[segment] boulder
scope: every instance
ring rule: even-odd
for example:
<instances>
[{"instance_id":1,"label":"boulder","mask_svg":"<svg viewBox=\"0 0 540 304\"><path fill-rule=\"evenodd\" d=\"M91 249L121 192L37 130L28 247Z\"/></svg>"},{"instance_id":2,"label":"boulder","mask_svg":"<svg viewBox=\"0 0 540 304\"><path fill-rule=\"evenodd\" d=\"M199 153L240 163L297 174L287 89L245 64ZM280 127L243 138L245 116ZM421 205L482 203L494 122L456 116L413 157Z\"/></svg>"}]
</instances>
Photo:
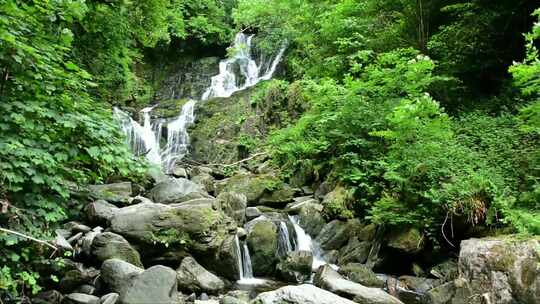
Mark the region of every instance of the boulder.
<instances>
[{"instance_id":1,"label":"boulder","mask_svg":"<svg viewBox=\"0 0 540 304\"><path fill-rule=\"evenodd\" d=\"M207 173L199 173L199 174L192 177L191 181L202 186L208 193L215 193L216 188L215 185L215 178L211 175Z\"/></svg>"},{"instance_id":2,"label":"boulder","mask_svg":"<svg viewBox=\"0 0 540 304\"><path fill-rule=\"evenodd\" d=\"M120 259L139 267L143 267L139 254L129 243L125 238L120 235L110 232L106 232L97 235L93 240L91 248L92 253L99 261L103 261L115 258Z\"/></svg>"},{"instance_id":3,"label":"boulder","mask_svg":"<svg viewBox=\"0 0 540 304\"><path fill-rule=\"evenodd\" d=\"M350 234L348 223L345 221L335 220L325 225L317 237L316 240L320 245L322 249L327 250L339 249L348 241Z\"/></svg>"},{"instance_id":4,"label":"boulder","mask_svg":"<svg viewBox=\"0 0 540 304\"><path fill-rule=\"evenodd\" d=\"M239 245L236 244L237 240L236 236L232 235L228 235L222 243L218 251L218 261L221 261L215 266L215 271L222 276L230 280L240 280L239 272L240 273L239 265L238 261L241 254L238 249L239 249Z\"/></svg>"},{"instance_id":5,"label":"boulder","mask_svg":"<svg viewBox=\"0 0 540 304\"><path fill-rule=\"evenodd\" d=\"M154 202L162 204L172 204L179 203L199 198L209 198L208 193L204 190L202 186L195 183L184 178L171 178L157 184L154 188L151 189L149 195Z\"/></svg>"},{"instance_id":6,"label":"boulder","mask_svg":"<svg viewBox=\"0 0 540 304\"><path fill-rule=\"evenodd\" d=\"M276 254L278 245L278 238L277 227L271 220L263 219L255 222L248 231L247 242L251 257L254 275L257 276L265 276L273 274L275 265L277 260Z\"/></svg>"},{"instance_id":7,"label":"boulder","mask_svg":"<svg viewBox=\"0 0 540 304\"><path fill-rule=\"evenodd\" d=\"M216 183L216 191L218 194L224 192L232 192L246 195L248 206L265 205L271 207L283 208L294 196L294 191L291 187L284 183L274 176L270 174L261 174L257 175L253 174L238 174L223 180Z\"/></svg>"},{"instance_id":8,"label":"boulder","mask_svg":"<svg viewBox=\"0 0 540 304\"><path fill-rule=\"evenodd\" d=\"M243 194L239 194L231 192L223 192L218 195L217 199L221 206L223 211L237 222L237 224L241 225L245 222L246 218L246 214L247 200L246 196Z\"/></svg>"},{"instance_id":9,"label":"boulder","mask_svg":"<svg viewBox=\"0 0 540 304\"><path fill-rule=\"evenodd\" d=\"M462 241L458 264L459 270L459 279L454 282L457 287L456 294L452 302L453 304L464 303L482 303L482 301L490 303L521 303L525 304L540 303L540 239L536 238L530 239L521 239L510 236L499 238L471 239Z\"/></svg>"},{"instance_id":10,"label":"boulder","mask_svg":"<svg viewBox=\"0 0 540 304\"><path fill-rule=\"evenodd\" d=\"M424 296L425 302L429 304L451 304L453 299L456 292L456 287L453 281L441 285L434 288L426 292Z\"/></svg>"},{"instance_id":11,"label":"boulder","mask_svg":"<svg viewBox=\"0 0 540 304\"><path fill-rule=\"evenodd\" d=\"M354 302L309 284L303 284L305 285L283 287L276 290L259 294L250 304L285 304L283 303L292 304L354 304Z\"/></svg>"},{"instance_id":12,"label":"boulder","mask_svg":"<svg viewBox=\"0 0 540 304\"><path fill-rule=\"evenodd\" d=\"M458 274L458 266L457 261L451 260L447 260L431 268L429 273L433 276L444 282L447 282L452 281L456 279Z\"/></svg>"},{"instance_id":13,"label":"boulder","mask_svg":"<svg viewBox=\"0 0 540 304\"><path fill-rule=\"evenodd\" d=\"M282 184L280 188L264 193L262 197L259 200L259 204L271 207L277 208L281 208L285 207L287 203L291 202L293 199L295 194L295 190L288 185Z\"/></svg>"},{"instance_id":14,"label":"boulder","mask_svg":"<svg viewBox=\"0 0 540 304\"><path fill-rule=\"evenodd\" d=\"M98 200L87 205L86 209L87 213L87 217L90 223L100 225L107 225L114 214L119 208L112 204L111 204L104 200Z\"/></svg>"},{"instance_id":15,"label":"boulder","mask_svg":"<svg viewBox=\"0 0 540 304\"><path fill-rule=\"evenodd\" d=\"M145 270L122 260L118 259L110 259L105 261L104 261L101 267L101 278L109 288L111 290L122 295L128 287L132 278L142 273Z\"/></svg>"},{"instance_id":16,"label":"boulder","mask_svg":"<svg viewBox=\"0 0 540 304\"><path fill-rule=\"evenodd\" d=\"M118 203L127 203L129 199L133 194L133 191L131 182L120 182L122 183L117 183L97 185L89 185L90 196L97 200L104 200L109 202Z\"/></svg>"},{"instance_id":17,"label":"boulder","mask_svg":"<svg viewBox=\"0 0 540 304\"><path fill-rule=\"evenodd\" d=\"M232 296L226 295L224 297L220 299L219 304L248 304L248 301L245 301Z\"/></svg>"},{"instance_id":18,"label":"boulder","mask_svg":"<svg viewBox=\"0 0 540 304\"><path fill-rule=\"evenodd\" d=\"M246 215L246 220L250 221L251 220L256 218L262 215L262 212L256 207L247 207L245 211Z\"/></svg>"},{"instance_id":19,"label":"boulder","mask_svg":"<svg viewBox=\"0 0 540 304\"><path fill-rule=\"evenodd\" d=\"M225 285L223 281L213 274L205 269L191 257L185 257L180 266L176 271L179 289L183 291L199 293L204 292L212 294L216 294L220 291L224 289Z\"/></svg>"},{"instance_id":20,"label":"boulder","mask_svg":"<svg viewBox=\"0 0 540 304\"><path fill-rule=\"evenodd\" d=\"M282 278L288 282L299 283L305 282L310 279L312 272L313 256L310 251L290 251L284 259L279 262L276 269Z\"/></svg>"},{"instance_id":21,"label":"boulder","mask_svg":"<svg viewBox=\"0 0 540 304\"><path fill-rule=\"evenodd\" d=\"M110 293L101 297L100 302L100 304L115 304L117 303L119 298L119 294L115 293Z\"/></svg>"},{"instance_id":22,"label":"boulder","mask_svg":"<svg viewBox=\"0 0 540 304\"><path fill-rule=\"evenodd\" d=\"M397 229L393 231L388 235L387 246L393 249L401 251L408 254L417 254L424 248L425 244L425 237L418 229L414 228L407 228L403 229Z\"/></svg>"},{"instance_id":23,"label":"boulder","mask_svg":"<svg viewBox=\"0 0 540 304\"><path fill-rule=\"evenodd\" d=\"M295 215L296 215L301 212L300 211L303 206L307 204L319 204L318 200L315 199L310 196L308 197L304 197L294 198L294 202L290 203L285 207L285 211L290 214Z\"/></svg>"},{"instance_id":24,"label":"boulder","mask_svg":"<svg viewBox=\"0 0 540 304\"><path fill-rule=\"evenodd\" d=\"M59 291L53 290L48 290L50 291L46 291L40 292L32 298L32 302L30 303L37 304L60 304L63 298L63 296Z\"/></svg>"},{"instance_id":25,"label":"boulder","mask_svg":"<svg viewBox=\"0 0 540 304\"><path fill-rule=\"evenodd\" d=\"M359 303L378 304L397 304L402 303L400 300L392 296L381 289L377 288L366 287L362 285L345 279L337 272L328 265L324 265L319 268L314 280L316 286L330 291L343 297L351 299L355 302Z\"/></svg>"},{"instance_id":26,"label":"boulder","mask_svg":"<svg viewBox=\"0 0 540 304\"><path fill-rule=\"evenodd\" d=\"M339 250L338 261L338 265L344 265L350 263L365 263L368 257L371 247L372 243L365 241L360 241L357 237L353 237L349 240L348 244Z\"/></svg>"},{"instance_id":27,"label":"boulder","mask_svg":"<svg viewBox=\"0 0 540 304\"><path fill-rule=\"evenodd\" d=\"M78 286L85 284L90 283L101 273L93 267L86 268L80 263L69 263L67 268L60 279L59 285L60 289L63 293L69 293L75 290Z\"/></svg>"},{"instance_id":28,"label":"boulder","mask_svg":"<svg viewBox=\"0 0 540 304\"><path fill-rule=\"evenodd\" d=\"M372 287L383 288L385 284L385 280L380 279L370 268L365 265L357 263L351 263L346 265L339 268L339 273L343 275L348 279L352 281L360 284L367 287Z\"/></svg>"},{"instance_id":29,"label":"boulder","mask_svg":"<svg viewBox=\"0 0 540 304\"><path fill-rule=\"evenodd\" d=\"M237 290L233 290L235 291L230 291L221 299L220 300L220 304L248 304L250 300L250 293L249 291Z\"/></svg>"},{"instance_id":30,"label":"boulder","mask_svg":"<svg viewBox=\"0 0 540 304\"><path fill-rule=\"evenodd\" d=\"M322 203L324 207L323 212L327 217L331 218L335 218L345 220L353 217L350 205L351 205L352 199L351 191L341 186L337 186L334 190L324 196Z\"/></svg>"},{"instance_id":31,"label":"boulder","mask_svg":"<svg viewBox=\"0 0 540 304\"><path fill-rule=\"evenodd\" d=\"M80 293L72 293L65 296L62 302L64 304L100 304L100 298L96 297L96 296Z\"/></svg>"},{"instance_id":32,"label":"boulder","mask_svg":"<svg viewBox=\"0 0 540 304\"><path fill-rule=\"evenodd\" d=\"M314 238L318 235L326 224L326 222L322 215L323 206L317 202L318 203L310 202L305 202L300 208L298 215L298 223L306 232L308 234Z\"/></svg>"},{"instance_id":33,"label":"boulder","mask_svg":"<svg viewBox=\"0 0 540 304\"><path fill-rule=\"evenodd\" d=\"M177 165L173 167L172 172L171 172L174 177L181 178L188 178L188 173L186 169Z\"/></svg>"},{"instance_id":34,"label":"boulder","mask_svg":"<svg viewBox=\"0 0 540 304\"><path fill-rule=\"evenodd\" d=\"M83 232L83 234L91 231L91 229L89 226L76 222L72 222L74 221L64 224L64 228L70 231L72 235Z\"/></svg>"}]
</instances>

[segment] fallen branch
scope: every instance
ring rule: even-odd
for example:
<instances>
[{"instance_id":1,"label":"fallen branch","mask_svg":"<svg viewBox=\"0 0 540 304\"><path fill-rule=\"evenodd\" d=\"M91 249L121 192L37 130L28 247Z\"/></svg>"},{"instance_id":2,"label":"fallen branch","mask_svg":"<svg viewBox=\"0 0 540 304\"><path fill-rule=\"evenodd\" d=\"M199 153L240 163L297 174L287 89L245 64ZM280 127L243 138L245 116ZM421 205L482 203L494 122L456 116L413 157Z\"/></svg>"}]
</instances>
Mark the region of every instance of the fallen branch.
<instances>
[{"instance_id":1,"label":"fallen branch","mask_svg":"<svg viewBox=\"0 0 540 304\"><path fill-rule=\"evenodd\" d=\"M249 157L233 163L229 164L217 164L219 163L212 164L208 164L205 166L213 166L230 167L235 166L242 163L246 162L260 156L267 155L267 153L265 152L259 152L261 153L257 153Z\"/></svg>"},{"instance_id":2,"label":"fallen branch","mask_svg":"<svg viewBox=\"0 0 540 304\"><path fill-rule=\"evenodd\" d=\"M451 242L450 241L446 236L444 232L444 228L448 219L449 213L450 212L447 212L444 222L441 228L441 232L443 236L447 243L451 245L453 247L455 247L455 245ZM452 229L452 236L453 234L453 227Z\"/></svg>"},{"instance_id":3,"label":"fallen branch","mask_svg":"<svg viewBox=\"0 0 540 304\"><path fill-rule=\"evenodd\" d=\"M52 244L46 241L42 240L23 234L19 232L7 229L0 227L0 231L7 233L12 234L31 240L40 244L45 245L55 250L55 251L59 249L58 248Z\"/></svg>"}]
</instances>

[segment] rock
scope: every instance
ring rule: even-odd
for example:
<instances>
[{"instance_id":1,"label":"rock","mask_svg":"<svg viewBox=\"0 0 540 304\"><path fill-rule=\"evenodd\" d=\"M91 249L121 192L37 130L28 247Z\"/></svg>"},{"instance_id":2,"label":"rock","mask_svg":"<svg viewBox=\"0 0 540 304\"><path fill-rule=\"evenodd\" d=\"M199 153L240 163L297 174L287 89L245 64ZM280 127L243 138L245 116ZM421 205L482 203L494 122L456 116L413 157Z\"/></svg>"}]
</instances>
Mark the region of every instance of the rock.
<instances>
[{"instance_id":1,"label":"rock","mask_svg":"<svg viewBox=\"0 0 540 304\"><path fill-rule=\"evenodd\" d=\"M350 233L349 227L345 221L335 220L325 225L317 237L316 240L320 245L322 249L327 250L338 249L342 247L347 241L349 239Z\"/></svg>"},{"instance_id":2,"label":"rock","mask_svg":"<svg viewBox=\"0 0 540 304\"><path fill-rule=\"evenodd\" d=\"M338 265L344 265L350 263L365 263L368 257L371 247L371 243L366 241L361 241L356 237L352 237L349 241L347 245L339 250L338 261Z\"/></svg>"},{"instance_id":3,"label":"rock","mask_svg":"<svg viewBox=\"0 0 540 304\"><path fill-rule=\"evenodd\" d=\"M255 276L265 276L270 275L274 272L274 268L277 260L276 254L278 245L278 239L277 226L270 220L263 219L254 223L253 225L249 230L247 240L248 247L250 251L253 270Z\"/></svg>"},{"instance_id":4,"label":"rock","mask_svg":"<svg viewBox=\"0 0 540 304\"><path fill-rule=\"evenodd\" d=\"M66 251L72 251L74 250L70 243L61 235L58 234L53 242L59 249Z\"/></svg>"},{"instance_id":5,"label":"rock","mask_svg":"<svg viewBox=\"0 0 540 304\"><path fill-rule=\"evenodd\" d=\"M217 199L220 203L222 208L225 213L232 218L240 225L244 223L246 219L246 215L247 199L244 194L239 194L231 192L223 192L218 195Z\"/></svg>"},{"instance_id":6,"label":"rock","mask_svg":"<svg viewBox=\"0 0 540 304\"><path fill-rule=\"evenodd\" d=\"M130 199L129 204L131 205L143 203L152 203L154 202L145 197L138 195L138 196L131 198Z\"/></svg>"},{"instance_id":7,"label":"rock","mask_svg":"<svg viewBox=\"0 0 540 304\"><path fill-rule=\"evenodd\" d=\"M427 291L424 297L426 303L431 304L451 304L452 299L456 292L456 287L454 282L449 282L444 284Z\"/></svg>"},{"instance_id":8,"label":"rock","mask_svg":"<svg viewBox=\"0 0 540 304\"><path fill-rule=\"evenodd\" d=\"M325 195L322 204L324 207L323 212L327 217L331 218L335 218L345 220L353 217L350 205L352 200L351 197L351 191L341 186L337 186L334 190Z\"/></svg>"},{"instance_id":9,"label":"rock","mask_svg":"<svg viewBox=\"0 0 540 304\"><path fill-rule=\"evenodd\" d=\"M309 284L303 284L305 285L283 287L276 290L259 294L250 304L285 304L283 303L292 304L354 304L354 302Z\"/></svg>"},{"instance_id":10,"label":"rock","mask_svg":"<svg viewBox=\"0 0 540 304\"><path fill-rule=\"evenodd\" d=\"M314 195L315 192L314 191L311 187L307 186L302 186L304 187L301 187L302 192L306 195Z\"/></svg>"},{"instance_id":11,"label":"rock","mask_svg":"<svg viewBox=\"0 0 540 304\"><path fill-rule=\"evenodd\" d=\"M114 205L107 202L103 200L97 200L97 201L90 203L86 208L87 213L87 217L90 223L101 225L107 225L114 214L119 208Z\"/></svg>"},{"instance_id":12,"label":"rock","mask_svg":"<svg viewBox=\"0 0 540 304\"><path fill-rule=\"evenodd\" d=\"M83 253L87 256L89 256L92 254L91 249L92 243L96 236L100 234L100 232L91 231L87 233L86 233L81 240L81 249Z\"/></svg>"},{"instance_id":13,"label":"rock","mask_svg":"<svg viewBox=\"0 0 540 304\"><path fill-rule=\"evenodd\" d=\"M287 213L295 215L299 213L302 207L307 204L319 204L318 200L311 198L309 198L305 200L302 199L306 197L302 197L298 198L295 198L293 203L289 203L285 208L285 209Z\"/></svg>"},{"instance_id":14,"label":"rock","mask_svg":"<svg viewBox=\"0 0 540 304\"><path fill-rule=\"evenodd\" d=\"M457 286L456 295L452 303L465 303L467 299L472 299L469 303L481 303L481 301L489 301L489 303L521 303L525 304L540 303L540 250L540 240L536 238L525 240L509 236L501 238L471 239L462 241L459 259L459 279L455 281Z\"/></svg>"},{"instance_id":15,"label":"rock","mask_svg":"<svg viewBox=\"0 0 540 304\"><path fill-rule=\"evenodd\" d=\"M397 304L402 302L398 299L385 292L381 289L377 288L366 287L362 285L345 279L328 265L324 265L319 268L314 280L316 286L330 291L338 295L351 299L355 302L359 303L380 304Z\"/></svg>"},{"instance_id":16,"label":"rock","mask_svg":"<svg viewBox=\"0 0 540 304\"><path fill-rule=\"evenodd\" d=\"M307 202L301 206L298 215L298 220L299 224L308 234L314 238L318 235L326 224L326 222L322 215L323 206L317 202L318 203Z\"/></svg>"},{"instance_id":17,"label":"rock","mask_svg":"<svg viewBox=\"0 0 540 304\"><path fill-rule=\"evenodd\" d=\"M375 238L377 230L377 226L374 224L369 224L364 226L358 230L356 235L359 240L362 241L372 242Z\"/></svg>"},{"instance_id":18,"label":"rock","mask_svg":"<svg viewBox=\"0 0 540 304\"><path fill-rule=\"evenodd\" d=\"M181 178L188 178L188 174L185 168L177 166L174 166L173 171L172 169L172 174L174 177Z\"/></svg>"},{"instance_id":19,"label":"rock","mask_svg":"<svg viewBox=\"0 0 540 304\"><path fill-rule=\"evenodd\" d=\"M72 221L65 224L64 223L64 228L70 231L72 235L73 234L76 234L80 232L85 233L91 231L91 228L88 226L75 222Z\"/></svg>"},{"instance_id":20,"label":"rock","mask_svg":"<svg viewBox=\"0 0 540 304\"><path fill-rule=\"evenodd\" d=\"M390 233L388 239L387 246L394 249L410 254L416 254L420 252L424 247L425 243L425 239L423 234L419 230L415 228L407 228L405 229L398 229Z\"/></svg>"},{"instance_id":21,"label":"rock","mask_svg":"<svg viewBox=\"0 0 540 304\"><path fill-rule=\"evenodd\" d=\"M261 204L273 207L277 207L281 208L285 206L287 202L293 201L292 200L294 193L293 189L289 186L282 182L274 176L270 174L261 174L257 175L251 174L238 174L216 183L216 191L218 194L222 192L232 192L246 195L248 206L255 206Z\"/></svg>"},{"instance_id":22,"label":"rock","mask_svg":"<svg viewBox=\"0 0 540 304\"><path fill-rule=\"evenodd\" d=\"M248 302L231 296L227 295L220 299L219 303L222 304L248 304Z\"/></svg>"},{"instance_id":23,"label":"rock","mask_svg":"<svg viewBox=\"0 0 540 304\"><path fill-rule=\"evenodd\" d=\"M215 193L216 189L215 184L215 178L211 175L207 173L199 173L199 174L192 177L191 181L202 186L208 193Z\"/></svg>"},{"instance_id":24,"label":"rock","mask_svg":"<svg viewBox=\"0 0 540 304\"><path fill-rule=\"evenodd\" d=\"M403 288L414 291L418 293L424 294L429 290L441 284L439 280L421 277L409 276L405 275L399 277L399 284L401 288Z\"/></svg>"},{"instance_id":25,"label":"rock","mask_svg":"<svg viewBox=\"0 0 540 304\"><path fill-rule=\"evenodd\" d=\"M241 239L243 239L247 236L247 232L244 228L238 227L237 226L237 231L236 235Z\"/></svg>"},{"instance_id":26,"label":"rock","mask_svg":"<svg viewBox=\"0 0 540 304\"><path fill-rule=\"evenodd\" d=\"M91 283L100 273L99 271L92 267L86 268L80 263L73 263L69 269L65 271L60 279L59 285L60 289L63 293L69 293L75 290L78 286Z\"/></svg>"},{"instance_id":27,"label":"rock","mask_svg":"<svg viewBox=\"0 0 540 304\"><path fill-rule=\"evenodd\" d=\"M74 292L77 293L81 293L85 294L94 295L96 294L96 287L92 285L87 284L83 284L75 289Z\"/></svg>"},{"instance_id":28,"label":"rock","mask_svg":"<svg viewBox=\"0 0 540 304\"><path fill-rule=\"evenodd\" d=\"M202 301L206 301L210 300L209 296L205 293L202 293L200 297L201 302Z\"/></svg>"},{"instance_id":29,"label":"rock","mask_svg":"<svg viewBox=\"0 0 540 304\"><path fill-rule=\"evenodd\" d=\"M288 185L282 184L281 188L274 190L269 193L264 193L262 197L259 200L259 204L276 208L282 208L286 206L286 204L292 201L295 194L295 190Z\"/></svg>"},{"instance_id":30,"label":"rock","mask_svg":"<svg viewBox=\"0 0 540 304\"><path fill-rule=\"evenodd\" d=\"M236 236L230 235L225 238L221 245L219 249L218 254L219 267L216 268L216 272L222 276L230 280L240 280L239 274L240 270L239 269L238 261L241 254L238 250L236 243Z\"/></svg>"},{"instance_id":31,"label":"rock","mask_svg":"<svg viewBox=\"0 0 540 304\"><path fill-rule=\"evenodd\" d=\"M126 239L119 235L111 232L106 232L97 235L94 239L91 247L92 249L92 253L99 261L103 261L114 258L123 260L134 265L142 268L143 266L139 254L129 243Z\"/></svg>"},{"instance_id":32,"label":"rock","mask_svg":"<svg viewBox=\"0 0 540 304\"><path fill-rule=\"evenodd\" d=\"M250 300L250 293L247 291L240 290L236 290L234 291L230 291L221 299L220 300L220 304L247 304Z\"/></svg>"},{"instance_id":33,"label":"rock","mask_svg":"<svg viewBox=\"0 0 540 304\"><path fill-rule=\"evenodd\" d=\"M159 265L158 266L154 266L135 276L129 279L129 285L121 292L119 292L119 302L123 304L159 303L168 304L176 304L177 298L177 285L176 272L170 268Z\"/></svg>"},{"instance_id":34,"label":"rock","mask_svg":"<svg viewBox=\"0 0 540 304\"><path fill-rule=\"evenodd\" d=\"M36 296L32 298L32 302L30 303L37 304L60 304L63 298L63 295L59 292L55 290L48 290L50 291L39 292Z\"/></svg>"},{"instance_id":35,"label":"rock","mask_svg":"<svg viewBox=\"0 0 540 304\"><path fill-rule=\"evenodd\" d=\"M111 259L103 262L101 269L101 277L110 289L120 294L123 294L130 284L132 278L140 274L145 270L122 260L116 259Z\"/></svg>"},{"instance_id":36,"label":"rock","mask_svg":"<svg viewBox=\"0 0 540 304\"><path fill-rule=\"evenodd\" d=\"M246 219L249 221L258 217L262 215L262 212L256 207L247 207L245 212L246 214Z\"/></svg>"},{"instance_id":37,"label":"rock","mask_svg":"<svg viewBox=\"0 0 540 304\"><path fill-rule=\"evenodd\" d=\"M115 304L117 303L119 298L119 294L117 293L110 293L101 297L100 302L100 304Z\"/></svg>"},{"instance_id":38,"label":"rock","mask_svg":"<svg viewBox=\"0 0 540 304\"><path fill-rule=\"evenodd\" d=\"M315 198L320 199L322 199L335 188L335 183L331 181L327 180L323 182L316 188L315 194Z\"/></svg>"},{"instance_id":39,"label":"rock","mask_svg":"<svg viewBox=\"0 0 540 304\"><path fill-rule=\"evenodd\" d=\"M91 295L79 293L72 293L67 295L66 295L62 302L64 304L100 304L100 300L98 297Z\"/></svg>"},{"instance_id":40,"label":"rock","mask_svg":"<svg viewBox=\"0 0 540 304\"><path fill-rule=\"evenodd\" d=\"M371 287L383 288L385 284L385 281L380 279L370 268L362 264L356 263L351 263L341 267L340 266L339 273L343 275L347 278L352 281L360 284L364 286Z\"/></svg>"},{"instance_id":41,"label":"rock","mask_svg":"<svg viewBox=\"0 0 540 304\"><path fill-rule=\"evenodd\" d=\"M435 266L431 268L430 273L430 274L444 282L447 282L452 281L456 279L458 274L458 265L456 261L452 260L448 260Z\"/></svg>"},{"instance_id":42,"label":"rock","mask_svg":"<svg viewBox=\"0 0 540 304\"><path fill-rule=\"evenodd\" d=\"M205 269L200 265L191 257L185 257L177 271L176 269L177 275L178 285L181 290L188 292L207 292L212 294L216 294L225 287L224 282L216 276Z\"/></svg>"},{"instance_id":43,"label":"rock","mask_svg":"<svg viewBox=\"0 0 540 304\"><path fill-rule=\"evenodd\" d=\"M72 236L67 240L71 245L75 245L79 239L80 240L82 238L83 234L82 232L78 232L78 233Z\"/></svg>"},{"instance_id":44,"label":"rock","mask_svg":"<svg viewBox=\"0 0 540 304\"><path fill-rule=\"evenodd\" d=\"M199 198L208 198L210 197L204 189L199 185L193 182L183 178L172 178L161 182L151 189L149 195L154 202L162 204L170 204L179 203Z\"/></svg>"},{"instance_id":45,"label":"rock","mask_svg":"<svg viewBox=\"0 0 540 304\"><path fill-rule=\"evenodd\" d=\"M127 203L129 199L133 194L132 185L130 182L120 182L122 183L117 183L97 185L92 185L88 186L90 191L90 196L97 200L104 200L109 202L118 203Z\"/></svg>"},{"instance_id":46,"label":"rock","mask_svg":"<svg viewBox=\"0 0 540 304\"><path fill-rule=\"evenodd\" d=\"M282 278L288 282L299 283L305 282L310 279L312 271L313 257L312 253L309 251L294 251L287 253L286 258L278 263L277 268L278 272Z\"/></svg>"}]
</instances>

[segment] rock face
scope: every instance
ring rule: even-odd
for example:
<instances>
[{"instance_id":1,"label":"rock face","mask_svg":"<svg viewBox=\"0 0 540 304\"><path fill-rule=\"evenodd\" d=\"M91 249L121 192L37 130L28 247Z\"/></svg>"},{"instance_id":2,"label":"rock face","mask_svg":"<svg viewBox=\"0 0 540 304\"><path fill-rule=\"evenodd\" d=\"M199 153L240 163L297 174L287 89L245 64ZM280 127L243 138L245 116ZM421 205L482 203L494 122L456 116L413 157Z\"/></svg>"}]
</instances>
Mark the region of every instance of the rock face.
<instances>
[{"instance_id":1,"label":"rock face","mask_svg":"<svg viewBox=\"0 0 540 304\"><path fill-rule=\"evenodd\" d=\"M464 303L470 299L470 303L482 303L486 301L490 303L521 303L525 304L540 303L540 243L539 239L523 240L517 240L510 237L506 239L471 239L462 241L459 259L459 278L455 283L457 287L457 291L452 303Z\"/></svg>"},{"instance_id":2,"label":"rock face","mask_svg":"<svg viewBox=\"0 0 540 304\"><path fill-rule=\"evenodd\" d=\"M177 179L171 178L157 184L154 188L150 190L150 197L154 202L164 204L170 204L179 203L198 198L206 198L210 197L201 185L195 183L184 178L179 178Z\"/></svg>"},{"instance_id":3,"label":"rock face","mask_svg":"<svg viewBox=\"0 0 540 304\"><path fill-rule=\"evenodd\" d=\"M264 276L272 274L277 260L276 255L278 244L278 238L277 227L271 220L260 220L253 224L247 236L247 242L251 255L251 259L253 267L254 276Z\"/></svg>"},{"instance_id":4,"label":"rock face","mask_svg":"<svg viewBox=\"0 0 540 304\"><path fill-rule=\"evenodd\" d=\"M89 185L90 196L97 200L104 200L110 202L127 203L129 199L133 193L132 186L130 182L123 182L119 183L108 184L98 185Z\"/></svg>"},{"instance_id":5,"label":"rock face","mask_svg":"<svg viewBox=\"0 0 540 304\"><path fill-rule=\"evenodd\" d=\"M300 283L307 281L311 276L313 260L313 254L309 251L292 251L287 254L286 258L278 263L277 269L281 277L289 282Z\"/></svg>"},{"instance_id":6,"label":"rock face","mask_svg":"<svg viewBox=\"0 0 540 304\"><path fill-rule=\"evenodd\" d=\"M357 237L353 237L349 240L348 244L339 250L338 263L340 265L344 265L350 263L365 263L368 257L371 247L371 243L366 241L360 241Z\"/></svg>"},{"instance_id":7,"label":"rock face","mask_svg":"<svg viewBox=\"0 0 540 304\"><path fill-rule=\"evenodd\" d=\"M104 262L102 266L102 278L111 290L119 294L119 302L123 304L130 304L153 303L173 304L177 303L177 285L176 272L168 267L160 266L154 266L144 271L137 267L126 262L116 259L112 259Z\"/></svg>"},{"instance_id":8,"label":"rock face","mask_svg":"<svg viewBox=\"0 0 540 304\"><path fill-rule=\"evenodd\" d=\"M225 213L236 221L240 226L244 223L246 219L246 215L247 199L244 194L239 194L232 192L223 192L216 198L220 203L222 208Z\"/></svg>"},{"instance_id":9,"label":"rock face","mask_svg":"<svg viewBox=\"0 0 540 304\"><path fill-rule=\"evenodd\" d=\"M238 260L241 255L235 243L235 236L229 234L222 243L219 249L218 253L219 269L219 274L226 278L230 280L236 280L240 279L239 274L240 270L239 269Z\"/></svg>"},{"instance_id":10,"label":"rock face","mask_svg":"<svg viewBox=\"0 0 540 304\"><path fill-rule=\"evenodd\" d=\"M274 291L266 292L259 294L252 302L252 304L285 304L283 303L292 304L354 304L355 302L346 299L332 293L316 287L312 285L305 284L298 286L289 286L283 287Z\"/></svg>"},{"instance_id":11,"label":"rock face","mask_svg":"<svg viewBox=\"0 0 540 304\"><path fill-rule=\"evenodd\" d=\"M205 269L200 265L191 257L185 257L177 271L177 275L178 285L181 290L188 292L193 292L197 293L204 292L211 294L216 294L225 287L224 282L216 276Z\"/></svg>"},{"instance_id":12,"label":"rock face","mask_svg":"<svg viewBox=\"0 0 540 304\"><path fill-rule=\"evenodd\" d=\"M325 225L317 237L316 240L320 245L322 249L327 250L339 249L346 243L349 238L350 234L349 226L347 222L338 220L335 220Z\"/></svg>"},{"instance_id":13,"label":"rock face","mask_svg":"<svg viewBox=\"0 0 540 304\"><path fill-rule=\"evenodd\" d=\"M114 258L120 259L139 267L143 267L141 262L139 253L130 245L128 241L121 236L117 234L109 232L105 232L97 235L94 239L92 243L92 253L99 261L103 261Z\"/></svg>"},{"instance_id":14,"label":"rock face","mask_svg":"<svg viewBox=\"0 0 540 304\"><path fill-rule=\"evenodd\" d=\"M107 225L110 220L114 214L119 208L114 205L107 202L103 200L98 200L87 205L86 209L89 222L94 224L103 225Z\"/></svg>"},{"instance_id":15,"label":"rock face","mask_svg":"<svg viewBox=\"0 0 540 304\"><path fill-rule=\"evenodd\" d=\"M380 289L376 288L370 288L354 282L346 280L328 265L324 265L319 268L314 280L316 286L330 291L341 296L351 299L355 302L359 303L374 304L397 304L402 303L401 301Z\"/></svg>"}]
</instances>

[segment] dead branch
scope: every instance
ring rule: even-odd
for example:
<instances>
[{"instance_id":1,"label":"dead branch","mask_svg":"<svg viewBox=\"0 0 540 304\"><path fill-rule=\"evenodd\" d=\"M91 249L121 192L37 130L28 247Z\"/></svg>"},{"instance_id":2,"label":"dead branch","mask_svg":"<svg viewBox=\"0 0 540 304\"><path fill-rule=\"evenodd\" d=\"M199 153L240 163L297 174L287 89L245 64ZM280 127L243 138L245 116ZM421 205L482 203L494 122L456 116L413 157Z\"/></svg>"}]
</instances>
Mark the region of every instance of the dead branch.
<instances>
[{"instance_id":1,"label":"dead branch","mask_svg":"<svg viewBox=\"0 0 540 304\"><path fill-rule=\"evenodd\" d=\"M16 235L22 237L26 239L31 240L40 244L45 245L55 250L55 251L59 249L58 248L52 244L46 241L42 240L23 234L19 232L15 231L0 227L0 231L7 233Z\"/></svg>"},{"instance_id":2,"label":"dead branch","mask_svg":"<svg viewBox=\"0 0 540 304\"><path fill-rule=\"evenodd\" d=\"M235 166L242 163L246 162L260 156L267 155L267 153L265 152L262 152L254 154L253 155L249 157L233 163L229 164L221 164L217 163L213 164L208 164L205 166L213 166L230 167Z\"/></svg>"}]
</instances>

